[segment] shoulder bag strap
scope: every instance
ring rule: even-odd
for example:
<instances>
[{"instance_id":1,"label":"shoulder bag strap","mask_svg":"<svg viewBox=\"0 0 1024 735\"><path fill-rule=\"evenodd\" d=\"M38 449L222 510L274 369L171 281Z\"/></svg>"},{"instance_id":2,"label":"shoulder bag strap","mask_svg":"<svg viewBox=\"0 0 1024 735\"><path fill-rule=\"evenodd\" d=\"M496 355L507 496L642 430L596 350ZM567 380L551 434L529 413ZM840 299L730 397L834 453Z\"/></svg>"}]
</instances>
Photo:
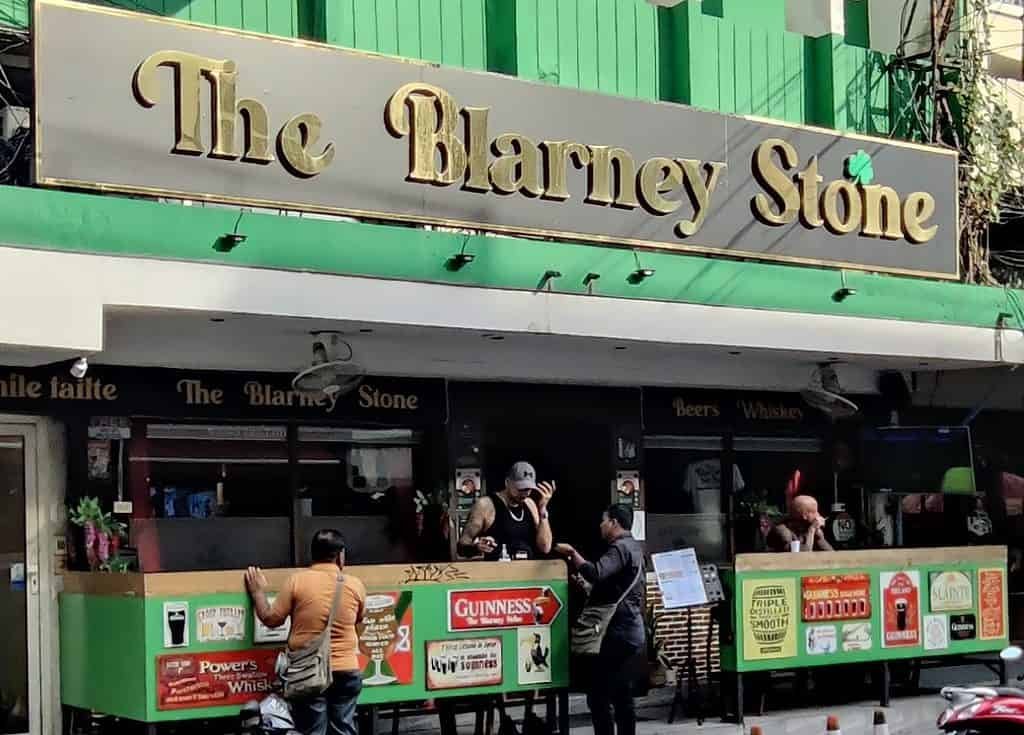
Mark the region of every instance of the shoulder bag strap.
<instances>
[{"instance_id":1,"label":"shoulder bag strap","mask_svg":"<svg viewBox=\"0 0 1024 735\"><path fill-rule=\"evenodd\" d=\"M331 607L325 631L330 635L336 615L338 606L341 599L344 582L344 575L339 574L337 578L336 584Z\"/></svg>"},{"instance_id":2,"label":"shoulder bag strap","mask_svg":"<svg viewBox=\"0 0 1024 735\"><path fill-rule=\"evenodd\" d=\"M637 584L642 576L643 572L643 562L641 557L636 576L631 583L625 590L615 604L616 611L620 605Z\"/></svg>"}]
</instances>

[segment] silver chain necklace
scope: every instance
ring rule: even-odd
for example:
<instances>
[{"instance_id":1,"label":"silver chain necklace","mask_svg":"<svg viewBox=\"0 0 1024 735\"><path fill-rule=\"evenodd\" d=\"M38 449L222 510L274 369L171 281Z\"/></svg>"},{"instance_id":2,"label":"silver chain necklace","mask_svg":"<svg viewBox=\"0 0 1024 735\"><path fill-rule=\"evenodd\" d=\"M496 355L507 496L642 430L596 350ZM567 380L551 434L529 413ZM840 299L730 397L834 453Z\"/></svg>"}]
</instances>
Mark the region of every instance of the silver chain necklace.
<instances>
[{"instance_id":1,"label":"silver chain necklace","mask_svg":"<svg viewBox=\"0 0 1024 735\"><path fill-rule=\"evenodd\" d=\"M505 498L502 498L502 502L506 505L506 508L510 516L514 521L519 522L523 522L525 515L525 507L521 508L518 518L513 511L511 507Z\"/></svg>"}]
</instances>

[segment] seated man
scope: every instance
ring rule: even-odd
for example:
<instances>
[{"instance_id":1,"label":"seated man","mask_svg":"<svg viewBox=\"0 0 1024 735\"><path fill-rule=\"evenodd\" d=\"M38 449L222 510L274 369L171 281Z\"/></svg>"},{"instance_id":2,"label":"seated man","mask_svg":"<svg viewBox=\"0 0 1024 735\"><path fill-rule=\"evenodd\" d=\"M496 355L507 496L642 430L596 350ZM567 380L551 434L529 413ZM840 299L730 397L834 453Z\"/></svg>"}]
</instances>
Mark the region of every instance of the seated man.
<instances>
[{"instance_id":1,"label":"seated man","mask_svg":"<svg viewBox=\"0 0 1024 735\"><path fill-rule=\"evenodd\" d=\"M793 498L790 508L790 515L776 525L768 535L767 542L769 551L784 552L792 551L794 542L799 543L799 551L833 551L833 547L826 541L823 531L825 520L818 512L818 503L812 496L800 495Z\"/></svg>"}]
</instances>

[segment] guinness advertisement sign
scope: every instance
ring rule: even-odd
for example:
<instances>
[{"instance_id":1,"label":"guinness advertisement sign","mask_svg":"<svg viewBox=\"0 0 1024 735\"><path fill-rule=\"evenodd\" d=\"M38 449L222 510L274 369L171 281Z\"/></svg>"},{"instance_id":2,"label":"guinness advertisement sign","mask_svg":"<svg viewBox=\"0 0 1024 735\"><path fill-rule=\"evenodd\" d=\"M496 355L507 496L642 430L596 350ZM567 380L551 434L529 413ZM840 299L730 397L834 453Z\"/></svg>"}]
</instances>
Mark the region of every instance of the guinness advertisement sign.
<instances>
[{"instance_id":1,"label":"guinness advertisement sign","mask_svg":"<svg viewBox=\"0 0 1024 735\"><path fill-rule=\"evenodd\" d=\"M348 421L376 425L418 425L443 422L445 414L443 380L369 376L352 392L341 396L298 392L291 388L291 374L196 371L91 365L85 378L73 379L63 365L51 368L0 368L0 410L32 412L56 415L125 415L178 416L190 418L297 419L316 421Z\"/></svg>"},{"instance_id":2,"label":"guinness advertisement sign","mask_svg":"<svg viewBox=\"0 0 1024 735\"><path fill-rule=\"evenodd\" d=\"M973 614L950 615L950 638L953 640L968 640L976 638L976 616Z\"/></svg>"},{"instance_id":3,"label":"guinness advertisement sign","mask_svg":"<svg viewBox=\"0 0 1024 735\"><path fill-rule=\"evenodd\" d=\"M42 185L115 191L481 229L513 234L956 279L957 275L957 155L938 148L727 115L676 104L647 102L291 40L286 41L61 0L37 0L34 16L36 175Z\"/></svg>"}]
</instances>

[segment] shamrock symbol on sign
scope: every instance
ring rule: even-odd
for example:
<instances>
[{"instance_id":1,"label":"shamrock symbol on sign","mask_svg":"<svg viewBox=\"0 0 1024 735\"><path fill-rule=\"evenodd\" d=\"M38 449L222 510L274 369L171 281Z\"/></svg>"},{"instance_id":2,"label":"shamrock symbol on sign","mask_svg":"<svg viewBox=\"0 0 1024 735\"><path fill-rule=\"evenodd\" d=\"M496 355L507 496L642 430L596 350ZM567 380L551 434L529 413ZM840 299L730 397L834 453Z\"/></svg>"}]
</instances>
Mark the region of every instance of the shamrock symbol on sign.
<instances>
[{"instance_id":1,"label":"shamrock symbol on sign","mask_svg":"<svg viewBox=\"0 0 1024 735\"><path fill-rule=\"evenodd\" d=\"M861 148L856 153L850 156L846 160L846 173L849 178L862 185L868 185L874 180L874 174L871 156Z\"/></svg>"}]
</instances>

